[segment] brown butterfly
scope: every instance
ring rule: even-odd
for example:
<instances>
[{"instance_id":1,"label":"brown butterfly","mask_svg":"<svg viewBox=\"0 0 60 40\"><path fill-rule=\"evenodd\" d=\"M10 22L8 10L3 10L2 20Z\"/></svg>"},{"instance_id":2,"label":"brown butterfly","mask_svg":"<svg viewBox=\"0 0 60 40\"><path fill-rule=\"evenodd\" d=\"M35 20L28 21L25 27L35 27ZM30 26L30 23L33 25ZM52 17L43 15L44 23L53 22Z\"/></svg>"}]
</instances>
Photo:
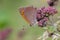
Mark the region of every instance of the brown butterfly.
<instances>
[{"instance_id":1,"label":"brown butterfly","mask_svg":"<svg viewBox=\"0 0 60 40\"><path fill-rule=\"evenodd\" d=\"M24 7L19 9L19 11L21 15L30 25L33 25L38 22L36 20L36 15L37 9L32 6L28 6L30 7Z\"/></svg>"}]
</instances>

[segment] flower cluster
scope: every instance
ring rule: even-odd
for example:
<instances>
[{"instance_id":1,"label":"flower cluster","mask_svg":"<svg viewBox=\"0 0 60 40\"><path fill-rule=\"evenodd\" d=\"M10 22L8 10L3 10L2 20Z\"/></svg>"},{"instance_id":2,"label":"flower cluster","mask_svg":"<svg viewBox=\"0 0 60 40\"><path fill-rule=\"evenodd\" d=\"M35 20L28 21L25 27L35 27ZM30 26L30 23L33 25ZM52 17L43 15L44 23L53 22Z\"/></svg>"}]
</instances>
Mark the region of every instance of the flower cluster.
<instances>
[{"instance_id":1,"label":"flower cluster","mask_svg":"<svg viewBox=\"0 0 60 40\"><path fill-rule=\"evenodd\" d=\"M45 8L47 7L43 7L37 10L36 18L38 22L38 25L42 27L45 26L46 26L46 22L48 21L49 17L49 16L53 15L52 16L56 14L57 12L57 10L56 9L52 7L49 7Z\"/></svg>"}]
</instances>

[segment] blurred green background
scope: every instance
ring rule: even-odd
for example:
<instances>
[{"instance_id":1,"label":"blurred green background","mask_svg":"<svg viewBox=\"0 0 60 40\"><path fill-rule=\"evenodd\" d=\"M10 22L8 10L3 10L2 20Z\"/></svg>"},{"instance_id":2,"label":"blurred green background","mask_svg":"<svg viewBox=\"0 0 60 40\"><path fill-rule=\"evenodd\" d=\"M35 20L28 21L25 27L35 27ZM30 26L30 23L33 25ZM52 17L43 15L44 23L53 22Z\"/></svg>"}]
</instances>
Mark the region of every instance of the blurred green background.
<instances>
[{"instance_id":1,"label":"blurred green background","mask_svg":"<svg viewBox=\"0 0 60 40\"><path fill-rule=\"evenodd\" d=\"M48 6L46 0L0 0L0 23L4 23L5 22L6 25L6 22L8 22L8 24L10 24L11 26L9 26L13 28L13 31L12 34L10 36L7 40L18 40L18 38L17 38L17 34L20 31L21 28L23 28L23 24L25 27L27 27L27 35L24 37L24 40L37 40L37 37L39 37L44 32L44 30L39 28L37 25L33 27L29 27L28 23L21 16L19 12L19 10L18 10L20 7L31 6L33 5L35 7L39 8L39 7L42 7L42 6ZM58 11L58 13L57 16L60 16L59 12L60 13L60 4L58 3L58 5L56 7ZM2 27L4 24L1 25L1 24L0 24L0 29L4 28ZM49 40L50 38L46 40ZM5 21L3 22L3 21Z\"/></svg>"}]
</instances>

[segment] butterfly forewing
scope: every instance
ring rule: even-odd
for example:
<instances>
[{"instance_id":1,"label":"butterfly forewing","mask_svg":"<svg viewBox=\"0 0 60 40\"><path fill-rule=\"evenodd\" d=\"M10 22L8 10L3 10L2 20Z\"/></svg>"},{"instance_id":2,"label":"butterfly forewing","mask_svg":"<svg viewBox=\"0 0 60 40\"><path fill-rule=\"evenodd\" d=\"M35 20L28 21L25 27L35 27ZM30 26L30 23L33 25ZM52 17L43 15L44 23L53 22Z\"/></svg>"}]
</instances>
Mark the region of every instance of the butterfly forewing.
<instances>
[{"instance_id":1,"label":"butterfly forewing","mask_svg":"<svg viewBox=\"0 0 60 40\"><path fill-rule=\"evenodd\" d=\"M37 22L36 19L36 15L37 9L33 7L27 7L23 8L20 8L19 12L20 10L20 13L29 24L33 24L33 25Z\"/></svg>"}]
</instances>

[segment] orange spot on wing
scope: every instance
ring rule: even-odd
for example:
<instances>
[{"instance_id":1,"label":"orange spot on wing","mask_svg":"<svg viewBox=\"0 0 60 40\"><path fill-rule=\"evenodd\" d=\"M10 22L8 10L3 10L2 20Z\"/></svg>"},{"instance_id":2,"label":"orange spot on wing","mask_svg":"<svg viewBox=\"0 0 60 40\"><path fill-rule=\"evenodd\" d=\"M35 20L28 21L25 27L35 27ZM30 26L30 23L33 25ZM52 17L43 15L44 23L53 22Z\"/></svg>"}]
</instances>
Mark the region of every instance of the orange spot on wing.
<instances>
[{"instance_id":1,"label":"orange spot on wing","mask_svg":"<svg viewBox=\"0 0 60 40\"><path fill-rule=\"evenodd\" d=\"M24 10L22 10L21 13L22 17L30 24L30 22L26 16L24 14Z\"/></svg>"}]
</instances>

